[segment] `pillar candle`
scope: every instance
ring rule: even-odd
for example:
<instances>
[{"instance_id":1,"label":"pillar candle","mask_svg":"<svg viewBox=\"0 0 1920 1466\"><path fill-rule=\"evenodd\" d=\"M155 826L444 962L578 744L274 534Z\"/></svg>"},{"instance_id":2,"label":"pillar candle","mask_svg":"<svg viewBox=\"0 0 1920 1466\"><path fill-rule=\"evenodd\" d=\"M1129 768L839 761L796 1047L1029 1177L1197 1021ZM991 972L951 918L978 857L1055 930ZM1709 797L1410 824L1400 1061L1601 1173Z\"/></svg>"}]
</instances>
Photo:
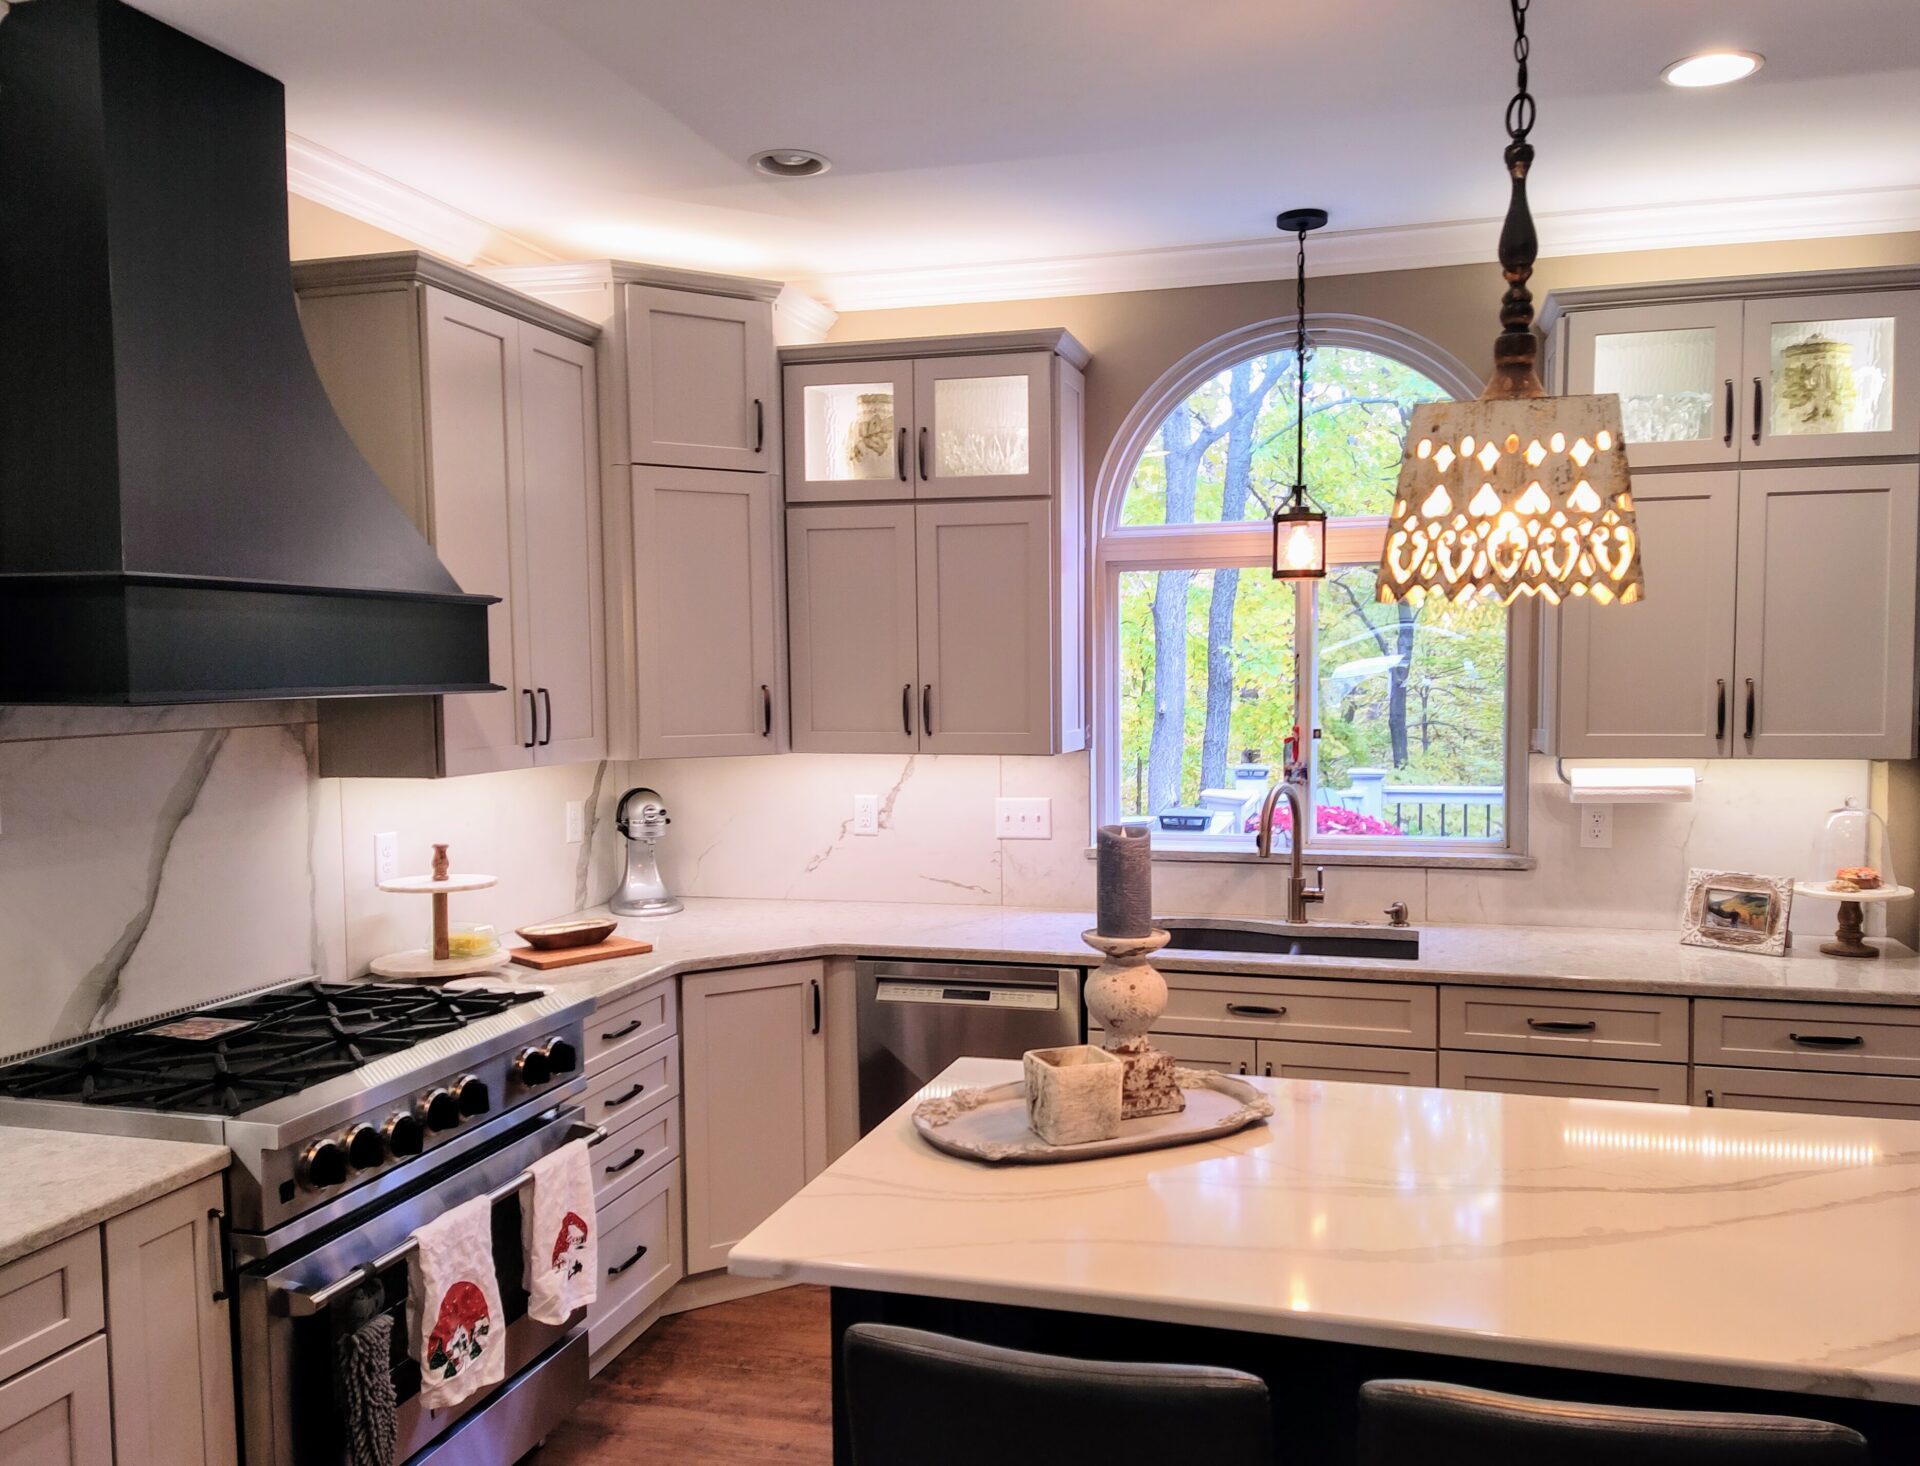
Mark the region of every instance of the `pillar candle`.
<instances>
[{"instance_id":1,"label":"pillar candle","mask_svg":"<svg viewBox=\"0 0 1920 1466\"><path fill-rule=\"evenodd\" d=\"M1103 825L1099 828L1097 839L1097 931L1102 936L1129 937L1146 936L1152 928L1151 855L1151 830L1142 826Z\"/></svg>"}]
</instances>

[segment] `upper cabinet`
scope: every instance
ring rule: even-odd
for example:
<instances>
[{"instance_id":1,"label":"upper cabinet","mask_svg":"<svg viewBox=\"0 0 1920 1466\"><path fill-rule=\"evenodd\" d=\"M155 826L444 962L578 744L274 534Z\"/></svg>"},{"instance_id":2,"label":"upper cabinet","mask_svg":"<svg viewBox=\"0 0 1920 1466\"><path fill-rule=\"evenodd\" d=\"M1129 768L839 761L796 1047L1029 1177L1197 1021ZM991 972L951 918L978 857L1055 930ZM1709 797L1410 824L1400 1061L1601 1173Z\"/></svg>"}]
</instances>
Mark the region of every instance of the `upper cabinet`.
<instances>
[{"instance_id":1,"label":"upper cabinet","mask_svg":"<svg viewBox=\"0 0 1920 1466\"><path fill-rule=\"evenodd\" d=\"M601 758L607 746L595 327L464 270L415 254L395 254L304 263L294 267L302 318L317 369L348 432L464 590L500 598L489 610L490 673L503 692L438 697L329 700L319 706L319 770L327 776L456 775Z\"/></svg>"},{"instance_id":2,"label":"upper cabinet","mask_svg":"<svg viewBox=\"0 0 1920 1466\"><path fill-rule=\"evenodd\" d=\"M1743 374L1751 384L1743 454L1748 459L1824 459L1920 453L1920 290L1749 299L1744 308Z\"/></svg>"},{"instance_id":3,"label":"upper cabinet","mask_svg":"<svg viewBox=\"0 0 1920 1466\"><path fill-rule=\"evenodd\" d=\"M1737 385L1741 370L1741 308L1738 302L1702 301L1660 305L1615 307L1575 313L1566 322L1568 389L1572 394L1611 393L1619 395L1630 464L1635 467L1736 462L1740 414Z\"/></svg>"},{"instance_id":4,"label":"upper cabinet","mask_svg":"<svg viewBox=\"0 0 1920 1466\"><path fill-rule=\"evenodd\" d=\"M635 284L624 286L627 338L630 463L763 472L777 464L778 407L773 391L775 366L771 302Z\"/></svg>"}]
</instances>

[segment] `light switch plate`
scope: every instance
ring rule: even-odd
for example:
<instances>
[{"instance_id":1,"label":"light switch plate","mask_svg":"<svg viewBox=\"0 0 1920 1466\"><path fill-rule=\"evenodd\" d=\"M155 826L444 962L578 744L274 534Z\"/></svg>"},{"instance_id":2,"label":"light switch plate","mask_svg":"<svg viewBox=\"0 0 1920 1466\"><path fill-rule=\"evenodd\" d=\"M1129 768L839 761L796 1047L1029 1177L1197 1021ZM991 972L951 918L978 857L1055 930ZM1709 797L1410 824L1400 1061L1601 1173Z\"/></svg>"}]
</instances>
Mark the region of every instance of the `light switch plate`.
<instances>
[{"instance_id":1,"label":"light switch plate","mask_svg":"<svg viewBox=\"0 0 1920 1466\"><path fill-rule=\"evenodd\" d=\"M1579 806L1580 828L1580 845L1584 848L1603 849L1612 848L1613 806L1609 804L1586 804Z\"/></svg>"},{"instance_id":2,"label":"light switch plate","mask_svg":"<svg viewBox=\"0 0 1920 1466\"><path fill-rule=\"evenodd\" d=\"M997 837L1001 839L1051 839L1051 802L1049 797L1003 797L996 800Z\"/></svg>"},{"instance_id":3,"label":"light switch plate","mask_svg":"<svg viewBox=\"0 0 1920 1466\"><path fill-rule=\"evenodd\" d=\"M584 840L584 801L567 801L565 808L565 836L567 843L576 844Z\"/></svg>"},{"instance_id":4,"label":"light switch plate","mask_svg":"<svg viewBox=\"0 0 1920 1466\"><path fill-rule=\"evenodd\" d=\"M854 812L852 833L861 836L876 836L879 832L879 796L872 794L855 794L854 799Z\"/></svg>"},{"instance_id":5,"label":"light switch plate","mask_svg":"<svg viewBox=\"0 0 1920 1466\"><path fill-rule=\"evenodd\" d=\"M398 877L398 845L396 832L376 833L376 882L390 881Z\"/></svg>"}]
</instances>

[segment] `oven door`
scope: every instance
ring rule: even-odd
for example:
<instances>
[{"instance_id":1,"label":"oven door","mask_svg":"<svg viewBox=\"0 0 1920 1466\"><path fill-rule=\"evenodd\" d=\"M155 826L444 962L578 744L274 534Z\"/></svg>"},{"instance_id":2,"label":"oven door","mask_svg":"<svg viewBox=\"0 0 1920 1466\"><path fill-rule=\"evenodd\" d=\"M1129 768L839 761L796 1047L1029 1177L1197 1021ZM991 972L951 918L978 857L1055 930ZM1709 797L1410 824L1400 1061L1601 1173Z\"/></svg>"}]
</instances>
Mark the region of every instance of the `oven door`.
<instances>
[{"instance_id":1,"label":"oven door","mask_svg":"<svg viewBox=\"0 0 1920 1466\"><path fill-rule=\"evenodd\" d=\"M527 1295L522 1285L521 1192L497 1198L493 1211L493 1246L496 1275L507 1323L504 1383L453 1408L432 1412L419 1405L420 1368L410 1357L405 1323L409 1262L402 1258L311 1311L300 1296L327 1288L403 1244L414 1228L450 1208L508 1185L535 1158L590 1130L582 1111L571 1105L545 1111L503 1134L500 1143L413 1191L390 1198L298 1254L283 1252L245 1269L237 1278L239 1384L246 1466L335 1466L348 1460L336 1367L339 1340L355 1326L354 1300L361 1295L393 1319L390 1365L399 1407L394 1461L404 1463L442 1438L461 1421L503 1398L517 1376L578 1328L584 1309L564 1326L545 1325L526 1316ZM572 1407L568 1392L544 1392L557 1416Z\"/></svg>"}]
</instances>

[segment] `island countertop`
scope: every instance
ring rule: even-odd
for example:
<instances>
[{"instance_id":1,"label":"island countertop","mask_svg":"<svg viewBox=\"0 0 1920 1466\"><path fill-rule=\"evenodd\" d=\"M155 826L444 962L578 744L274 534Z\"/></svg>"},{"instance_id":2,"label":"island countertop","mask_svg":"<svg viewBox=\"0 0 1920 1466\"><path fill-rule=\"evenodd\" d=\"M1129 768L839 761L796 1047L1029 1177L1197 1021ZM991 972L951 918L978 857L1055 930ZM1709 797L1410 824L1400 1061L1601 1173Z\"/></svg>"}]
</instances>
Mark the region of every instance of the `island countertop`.
<instances>
[{"instance_id":1,"label":"island countertop","mask_svg":"<svg viewBox=\"0 0 1920 1466\"><path fill-rule=\"evenodd\" d=\"M732 1250L730 1270L743 1275L1614 1373L1920 1405L1920 1271L1911 1261L1920 1226L1920 1123L1303 1081L1251 1080L1272 1093L1274 1118L1228 1138L1184 1148L1066 1165L989 1167L937 1153L914 1132L907 1105L858 1143ZM1017 1061L963 1059L928 1090L1018 1079Z\"/></svg>"}]
</instances>

